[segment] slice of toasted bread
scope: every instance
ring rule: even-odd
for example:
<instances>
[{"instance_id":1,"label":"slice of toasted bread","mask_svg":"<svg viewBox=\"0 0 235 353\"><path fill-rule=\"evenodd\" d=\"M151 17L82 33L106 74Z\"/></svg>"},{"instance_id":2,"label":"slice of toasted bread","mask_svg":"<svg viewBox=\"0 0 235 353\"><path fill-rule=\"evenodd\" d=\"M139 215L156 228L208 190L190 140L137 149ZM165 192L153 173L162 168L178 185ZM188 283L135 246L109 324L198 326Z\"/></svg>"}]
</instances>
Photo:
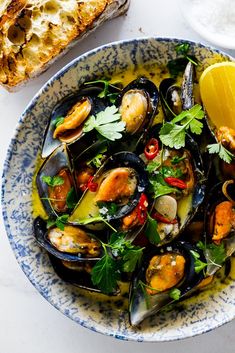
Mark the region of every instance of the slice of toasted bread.
<instances>
[{"instance_id":1,"label":"slice of toasted bread","mask_svg":"<svg viewBox=\"0 0 235 353\"><path fill-rule=\"evenodd\" d=\"M107 19L118 16L126 11L129 4L129 0L1 0L0 9L0 84L11 91L16 87L25 83L31 78L38 75L43 71L56 59L74 45L82 38L96 28Z\"/></svg>"}]
</instances>

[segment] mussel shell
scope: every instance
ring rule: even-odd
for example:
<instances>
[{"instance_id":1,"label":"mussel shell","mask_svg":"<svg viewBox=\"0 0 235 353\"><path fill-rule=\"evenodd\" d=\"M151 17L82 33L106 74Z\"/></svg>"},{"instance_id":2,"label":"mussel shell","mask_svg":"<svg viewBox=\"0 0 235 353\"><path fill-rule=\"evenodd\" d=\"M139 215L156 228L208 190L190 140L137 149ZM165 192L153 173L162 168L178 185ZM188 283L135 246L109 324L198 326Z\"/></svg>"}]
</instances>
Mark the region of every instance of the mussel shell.
<instances>
[{"instance_id":1,"label":"mussel shell","mask_svg":"<svg viewBox=\"0 0 235 353\"><path fill-rule=\"evenodd\" d=\"M181 91L181 87L176 85L176 81L174 79L170 78L165 78L167 79L162 80L159 87L159 90L161 102L162 107L166 120L169 121L173 119L175 115L173 113L177 114L176 111L177 110L179 114L181 109L182 111Z\"/></svg>"},{"instance_id":2,"label":"mussel shell","mask_svg":"<svg viewBox=\"0 0 235 353\"><path fill-rule=\"evenodd\" d=\"M222 190L223 183L218 183L212 188L205 201L205 207L204 230L204 235L206 244L210 244L214 242L212 242L212 236L210 227L211 223L211 218L214 211L217 205L224 201L228 201L228 200L223 193ZM235 251L235 230L233 230L230 235L226 238L222 239L221 242L225 248L226 256L225 260L229 258ZM218 265L211 263L210 258L210 254L206 249L205 256L208 262L208 266L207 271L209 275L212 275L220 269L222 265ZM231 199L235 200L235 180L234 183L229 186L227 190Z\"/></svg>"},{"instance_id":3,"label":"mussel shell","mask_svg":"<svg viewBox=\"0 0 235 353\"><path fill-rule=\"evenodd\" d=\"M102 252L99 257L86 257L82 254L74 254L62 252L56 249L47 238L48 230L46 226L46 223L42 218L38 217L34 220L34 233L37 243L44 249L49 253L58 259L66 261L75 262L81 261L81 262L85 261L89 261L93 262L98 261L102 256ZM92 237L93 235L88 234Z\"/></svg>"},{"instance_id":4,"label":"mussel shell","mask_svg":"<svg viewBox=\"0 0 235 353\"><path fill-rule=\"evenodd\" d=\"M137 205L139 201L141 194L144 193L148 185L148 179L147 174L145 170L145 166L142 160L137 156L133 153L129 152L120 152L111 156L102 166L98 171L94 178L94 182L102 176L106 172L110 170L115 169L119 167L131 168L136 172L137 182L137 187L134 194L131 198L130 202L124 206L120 206L115 214L109 216L109 221L116 220L121 218L130 213ZM82 208L86 192L83 197L80 201L68 221L72 224L79 224L79 212L81 206ZM95 192L94 195L95 198Z\"/></svg>"},{"instance_id":5,"label":"mussel shell","mask_svg":"<svg viewBox=\"0 0 235 353\"><path fill-rule=\"evenodd\" d=\"M57 212L53 207L49 199L48 186L42 179L45 176L49 176L53 177L57 175L61 170L65 168L69 170L75 190L76 192L76 188L73 176L71 161L67 148L65 144L58 147L45 161L41 167L37 175L36 179L36 183L38 191L39 196L44 207L46 211L49 216L57 216Z\"/></svg>"},{"instance_id":6,"label":"mussel shell","mask_svg":"<svg viewBox=\"0 0 235 353\"><path fill-rule=\"evenodd\" d=\"M146 95L148 100L148 104L147 113L144 121L137 131L133 134L135 135L142 134L146 128L150 127L156 114L159 101L159 93L157 88L153 82L144 77L141 77L129 83L122 91L117 100L116 104L120 107L122 103L122 100L125 94L129 91L134 90L138 90L143 91Z\"/></svg>"},{"instance_id":7,"label":"mussel shell","mask_svg":"<svg viewBox=\"0 0 235 353\"><path fill-rule=\"evenodd\" d=\"M57 117L65 117L70 109L78 102L84 98L88 97L92 105L92 107L90 115L95 114L105 109L107 105L105 101L97 97L102 90L102 88L98 86L83 86L78 92L68 96L63 99L56 105L51 114L50 120L47 127L45 134L42 150L42 158L48 157L56 148L63 143L58 139L53 139L54 126L54 122ZM82 151L83 149L88 147L91 143L93 138L95 139L94 133L89 134L82 134L78 139L80 142L81 146L71 147L78 140L76 139L67 145L70 145L72 150L74 149Z\"/></svg>"},{"instance_id":8,"label":"mussel shell","mask_svg":"<svg viewBox=\"0 0 235 353\"><path fill-rule=\"evenodd\" d=\"M153 295L149 295L146 291L145 294L140 286L140 282L145 283L146 281L145 276L150 260L156 255L161 255L167 252L182 254L186 261L185 268L185 276L183 280L177 287L180 291L180 298L182 298L197 286L204 277L203 272L196 273L194 263L195 261L191 251L196 251L200 256L201 261L205 260L202 252L192 244L180 241L172 244L166 248L158 249L146 249L141 266L134 272L130 290L130 301L129 312L130 324L134 326L138 325L146 318L154 314L155 314L167 305L168 305L175 301L169 295L169 290Z\"/></svg>"}]
</instances>

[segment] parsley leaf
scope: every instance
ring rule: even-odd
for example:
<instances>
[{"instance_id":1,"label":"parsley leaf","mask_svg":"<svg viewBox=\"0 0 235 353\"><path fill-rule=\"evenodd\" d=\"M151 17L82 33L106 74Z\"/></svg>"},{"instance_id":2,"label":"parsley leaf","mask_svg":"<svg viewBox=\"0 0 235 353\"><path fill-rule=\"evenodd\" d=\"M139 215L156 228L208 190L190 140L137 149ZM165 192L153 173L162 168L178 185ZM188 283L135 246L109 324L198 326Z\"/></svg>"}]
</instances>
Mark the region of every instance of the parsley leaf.
<instances>
[{"instance_id":1,"label":"parsley leaf","mask_svg":"<svg viewBox=\"0 0 235 353\"><path fill-rule=\"evenodd\" d=\"M193 133L198 135L202 133L203 124L200 120L204 119L204 113L202 109L202 106L197 104L190 109L182 112L171 121L163 125L160 131L160 135L159 136L162 143L167 146L171 148L180 149L181 147L185 147L185 141L187 129ZM180 125L176 124L180 122Z\"/></svg>"},{"instance_id":2,"label":"parsley leaf","mask_svg":"<svg viewBox=\"0 0 235 353\"><path fill-rule=\"evenodd\" d=\"M188 55L188 53L190 49L190 44L188 43L184 43L176 45L175 49L177 54L180 55L181 55L196 66L198 65L198 63Z\"/></svg>"},{"instance_id":3,"label":"parsley leaf","mask_svg":"<svg viewBox=\"0 0 235 353\"><path fill-rule=\"evenodd\" d=\"M200 254L197 252L193 250L190 250L191 253L194 259L194 264L195 272L198 273L202 271L206 266L207 268L207 263L202 262L200 259Z\"/></svg>"},{"instance_id":4,"label":"parsley leaf","mask_svg":"<svg viewBox=\"0 0 235 353\"><path fill-rule=\"evenodd\" d=\"M77 203L77 196L75 190L75 189L73 186L68 193L66 197L66 203L68 208L71 209L75 208L75 207Z\"/></svg>"},{"instance_id":5,"label":"parsley leaf","mask_svg":"<svg viewBox=\"0 0 235 353\"><path fill-rule=\"evenodd\" d=\"M154 191L154 197L155 199L161 196L169 194L178 192L178 190L169 186L165 185L164 185L161 183L152 179L150 179L150 183L152 187L153 193Z\"/></svg>"},{"instance_id":6,"label":"parsley leaf","mask_svg":"<svg viewBox=\"0 0 235 353\"><path fill-rule=\"evenodd\" d=\"M159 234L157 230L157 226L158 224L156 220L152 218L148 213L147 215L148 219L147 220L147 225L145 230L145 234L150 242L151 243L155 245L160 243L161 239Z\"/></svg>"},{"instance_id":7,"label":"parsley leaf","mask_svg":"<svg viewBox=\"0 0 235 353\"><path fill-rule=\"evenodd\" d=\"M148 163L146 169L149 173L153 173L154 171L160 167L161 163L153 161L152 161Z\"/></svg>"},{"instance_id":8,"label":"parsley leaf","mask_svg":"<svg viewBox=\"0 0 235 353\"><path fill-rule=\"evenodd\" d=\"M108 97L111 103L114 103L116 100L116 96L117 98L118 93L110 93L110 88L116 89L117 90L121 90L120 88L115 85L116 84L119 82L115 82L114 84L109 83L111 82L107 80L102 79L104 80L99 80L91 81L84 83L84 85L97 84L101 83L103 86L103 90L99 93L98 97L100 98L104 98Z\"/></svg>"},{"instance_id":9,"label":"parsley leaf","mask_svg":"<svg viewBox=\"0 0 235 353\"><path fill-rule=\"evenodd\" d=\"M64 230L65 224L67 223L69 216L68 214L64 214L61 216L59 216L55 219L51 219L50 217L47 221L47 229L48 229L54 226L58 227L60 230Z\"/></svg>"},{"instance_id":10,"label":"parsley leaf","mask_svg":"<svg viewBox=\"0 0 235 353\"><path fill-rule=\"evenodd\" d=\"M99 133L101 135L107 139L113 141L121 138L122 136L121 131L122 133L125 129L125 123L121 121L120 120L121 116L119 112L117 107L113 105L114 106L108 107L103 111L99 112L96 116L90 116L86 122L85 122L83 131L88 132L94 129L96 129Z\"/></svg>"},{"instance_id":11,"label":"parsley leaf","mask_svg":"<svg viewBox=\"0 0 235 353\"><path fill-rule=\"evenodd\" d=\"M96 264L93 268L91 273L91 277L92 283L98 287L103 293L107 294L111 294L117 287L117 282L120 278L120 273L118 270L118 262L109 255L106 250L105 254Z\"/></svg>"},{"instance_id":12,"label":"parsley leaf","mask_svg":"<svg viewBox=\"0 0 235 353\"><path fill-rule=\"evenodd\" d=\"M208 150L210 154L218 154L220 158L224 161L229 164L231 163L234 157L233 153L232 153L225 148L220 141L219 143L211 144L207 146Z\"/></svg>"},{"instance_id":13,"label":"parsley leaf","mask_svg":"<svg viewBox=\"0 0 235 353\"><path fill-rule=\"evenodd\" d=\"M171 164L174 165L175 165L186 159L186 156L178 157L179 156L174 156L171 160Z\"/></svg>"},{"instance_id":14,"label":"parsley leaf","mask_svg":"<svg viewBox=\"0 0 235 353\"><path fill-rule=\"evenodd\" d=\"M177 301L179 300L181 295L181 291L179 289L175 288L174 288L170 290L169 294L170 298L171 298Z\"/></svg>"},{"instance_id":15,"label":"parsley leaf","mask_svg":"<svg viewBox=\"0 0 235 353\"><path fill-rule=\"evenodd\" d=\"M41 180L49 186L53 187L61 185L65 184L64 183L64 179L62 177L58 176L50 177L52 176L43 176Z\"/></svg>"},{"instance_id":16,"label":"parsley leaf","mask_svg":"<svg viewBox=\"0 0 235 353\"><path fill-rule=\"evenodd\" d=\"M197 245L198 248L204 251L205 255L206 259L207 257L208 264L213 264L219 266L221 266L224 262L227 256L226 254L226 250L224 245L222 242L220 245L212 244L214 243L208 244L204 244L204 243L200 241Z\"/></svg>"},{"instance_id":17,"label":"parsley leaf","mask_svg":"<svg viewBox=\"0 0 235 353\"><path fill-rule=\"evenodd\" d=\"M181 169L179 168L174 168L166 166L163 166L161 170L161 174L162 174L164 178L169 177L181 178L183 175L183 173Z\"/></svg>"},{"instance_id":18,"label":"parsley leaf","mask_svg":"<svg viewBox=\"0 0 235 353\"><path fill-rule=\"evenodd\" d=\"M57 117L53 120L52 125L56 127L54 128L56 128L64 122L64 117L58 116L60 117Z\"/></svg>"},{"instance_id":19,"label":"parsley leaf","mask_svg":"<svg viewBox=\"0 0 235 353\"><path fill-rule=\"evenodd\" d=\"M133 272L135 269L138 264L139 266L142 257L143 251L143 250L144 249L135 247L135 248L125 251L123 258L123 263L124 261L123 267L123 271L126 272Z\"/></svg>"}]
</instances>

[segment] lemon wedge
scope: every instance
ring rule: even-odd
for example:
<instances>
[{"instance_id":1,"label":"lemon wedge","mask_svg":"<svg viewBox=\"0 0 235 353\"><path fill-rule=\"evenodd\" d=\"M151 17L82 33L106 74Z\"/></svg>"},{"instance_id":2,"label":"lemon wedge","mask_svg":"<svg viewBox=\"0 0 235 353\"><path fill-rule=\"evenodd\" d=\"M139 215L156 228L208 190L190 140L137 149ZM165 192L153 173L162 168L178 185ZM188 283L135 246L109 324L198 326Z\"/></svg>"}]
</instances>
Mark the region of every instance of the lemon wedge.
<instances>
[{"instance_id":1,"label":"lemon wedge","mask_svg":"<svg viewBox=\"0 0 235 353\"><path fill-rule=\"evenodd\" d=\"M209 118L216 129L222 126L226 126L230 128L235 129L235 62L222 62L209 66L202 74L199 82L201 98L206 111Z\"/></svg>"}]
</instances>

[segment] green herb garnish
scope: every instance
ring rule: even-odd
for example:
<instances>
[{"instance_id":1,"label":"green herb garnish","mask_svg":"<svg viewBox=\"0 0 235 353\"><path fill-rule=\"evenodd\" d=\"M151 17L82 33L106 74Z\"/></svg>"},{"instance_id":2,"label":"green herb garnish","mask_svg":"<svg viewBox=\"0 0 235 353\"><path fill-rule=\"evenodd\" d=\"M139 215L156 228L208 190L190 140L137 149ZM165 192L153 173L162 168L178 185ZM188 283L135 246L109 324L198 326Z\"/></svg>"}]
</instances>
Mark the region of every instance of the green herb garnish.
<instances>
[{"instance_id":1,"label":"green herb garnish","mask_svg":"<svg viewBox=\"0 0 235 353\"><path fill-rule=\"evenodd\" d=\"M207 146L208 150L210 154L218 154L220 158L221 159L227 163L230 164L234 158L234 155L223 146L221 142L213 144L211 144Z\"/></svg>"},{"instance_id":2,"label":"green herb garnish","mask_svg":"<svg viewBox=\"0 0 235 353\"><path fill-rule=\"evenodd\" d=\"M100 168L102 164L103 160L105 156L104 155L105 152L107 152L107 147L104 147L98 154L89 161L88 160L87 165L93 164L96 168Z\"/></svg>"},{"instance_id":3,"label":"green herb garnish","mask_svg":"<svg viewBox=\"0 0 235 353\"><path fill-rule=\"evenodd\" d=\"M77 198L76 192L74 187L72 187L68 193L66 197L66 203L68 208L70 209L74 209L78 201Z\"/></svg>"},{"instance_id":4,"label":"green herb garnish","mask_svg":"<svg viewBox=\"0 0 235 353\"><path fill-rule=\"evenodd\" d=\"M148 163L146 167L146 170L150 173L152 173L160 167L161 163L153 161L152 161Z\"/></svg>"},{"instance_id":5,"label":"green herb garnish","mask_svg":"<svg viewBox=\"0 0 235 353\"><path fill-rule=\"evenodd\" d=\"M102 246L104 250L104 255L95 265L92 270L91 279L94 285L95 285L104 293L108 294L112 293L116 290L117 286L117 282L120 278L121 272L133 272L135 268L140 261L143 252L143 248L138 247L131 244L131 242L125 239L125 234L120 233L116 233L111 236L110 241L108 244L101 242Z\"/></svg>"},{"instance_id":6,"label":"green herb garnish","mask_svg":"<svg viewBox=\"0 0 235 353\"><path fill-rule=\"evenodd\" d=\"M190 250L191 253L194 259L194 264L195 272L198 273L205 269L207 267L207 263L201 261L200 258L200 254L197 252L193 250Z\"/></svg>"},{"instance_id":7,"label":"green herb garnish","mask_svg":"<svg viewBox=\"0 0 235 353\"><path fill-rule=\"evenodd\" d=\"M118 209L118 205L115 203L110 202L106 202L98 201L97 204L99 208L99 213L104 217L108 219L109 217L107 216L111 216L115 215Z\"/></svg>"},{"instance_id":8,"label":"green herb garnish","mask_svg":"<svg viewBox=\"0 0 235 353\"><path fill-rule=\"evenodd\" d=\"M65 215L59 216L55 219L53 219L49 218L47 221L47 229L48 229L55 225L57 227L61 230L63 231L66 223L67 223L69 216L68 214L63 214Z\"/></svg>"},{"instance_id":9,"label":"green herb garnish","mask_svg":"<svg viewBox=\"0 0 235 353\"><path fill-rule=\"evenodd\" d=\"M188 53L190 49L190 44L188 43L184 43L176 45L175 49L177 54L180 55L181 55L187 59L189 61L196 66L199 64L194 60L193 60L191 56L188 55Z\"/></svg>"},{"instance_id":10,"label":"green herb garnish","mask_svg":"<svg viewBox=\"0 0 235 353\"><path fill-rule=\"evenodd\" d=\"M224 245L222 242L220 245L212 244L214 243L208 244L204 244L201 240L197 245L198 248L204 251L205 257L207 258L208 264L213 264L217 266L221 267L224 262L225 261L227 256L226 254L226 250Z\"/></svg>"},{"instance_id":11,"label":"green herb garnish","mask_svg":"<svg viewBox=\"0 0 235 353\"><path fill-rule=\"evenodd\" d=\"M56 128L63 123L64 123L64 117L58 116L60 117L56 117L53 121L53 123L52 121L53 126L57 127Z\"/></svg>"},{"instance_id":12,"label":"green herb garnish","mask_svg":"<svg viewBox=\"0 0 235 353\"><path fill-rule=\"evenodd\" d=\"M171 164L174 165L175 165L186 159L186 156L178 157L179 156L174 156L171 160Z\"/></svg>"},{"instance_id":13,"label":"green herb garnish","mask_svg":"<svg viewBox=\"0 0 235 353\"><path fill-rule=\"evenodd\" d=\"M53 187L61 185L65 184L64 183L64 179L62 177L58 176L50 177L52 176L43 176L41 180L49 186Z\"/></svg>"},{"instance_id":14,"label":"green herb garnish","mask_svg":"<svg viewBox=\"0 0 235 353\"><path fill-rule=\"evenodd\" d=\"M186 132L189 131L194 134L200 135L202 132L203 124L200 120L204 119L204 113L202 109L202 106L197 104L198 105L193 106L190 110L184 111L177 116L170 122L163 125L160 131L160 135L159 136L161 141L165 146L169 146L171 148L179 149L186 146L185 145ZM179 124L176 123L181 123Z\"/></svg>"},{"instance_id":15,"label":"green herb garnish","mask_svg":"<svg viewBox=\"0 0 235 353\"><path fill-rule=\"evenodd\" d=\"M154 219L148 214L147 215L147 225L145 230L145 234L148 239L150 242L151 243L155 245L160 243L161 239L157 229L158 222Z\"/></svg>"},{"instance_id":16,"label":"green herb garnish","mask_svg":"<svg viewBox=\"0 0 235 353\"><path fill-rule=\"evenodd\" d=\"M119 87L115 86L115 83L119 83L117 82L116 82L113 84L109 83L111 82L107 80L94 80L96 81L92 81L84 83L84 85L96 84L99 83L103 84L103 90L99 93L98 97L100 98L104 98L108 97L111 103L115 103L118 93L110 93L110 88L112 88L121 91L121 90Z\"/></svg>"},{"instance_id":17,"label":"green herb garnish","mask_svg":"<svg viewBox=\"0 0 235 353\"><path fill-rule=\"evenodd\" d=\"M180 299L181 295L181 291L177 288L174 288L170 290L169 294L170 298L175 299L173 300L178 301Z\"/></svg>"},{"instance_id":18,"label":"green herb garnish","mask_svg":"<svg viewBox=\"0 0 235 353\"><path fill-rule=\"evenodd\" d=\"M113 105L114 106L108 107L103 111L99 112L96 116L91 115L85 123L83 131L85 132L89 132L93 130L94 129L98 131L100 135L101 135L107 139L113 141L122 138L122 134L121 134L125 129L125 123L121 121L120 122L121 116L117 107Z\"/></svg>"},{"instance_id":19,"label":"green herb garnish","mask_svg":"<svg viewBox=\"0 0 235 353\"><path fill-rule=\"evenodd\" d=\"M174 168L166 166L163 166L161 169L161 174L162 174L164 178L169 177L181 178L183 175L183 173L181 169L179 168Z\"/></svg>"}]
</instances>

